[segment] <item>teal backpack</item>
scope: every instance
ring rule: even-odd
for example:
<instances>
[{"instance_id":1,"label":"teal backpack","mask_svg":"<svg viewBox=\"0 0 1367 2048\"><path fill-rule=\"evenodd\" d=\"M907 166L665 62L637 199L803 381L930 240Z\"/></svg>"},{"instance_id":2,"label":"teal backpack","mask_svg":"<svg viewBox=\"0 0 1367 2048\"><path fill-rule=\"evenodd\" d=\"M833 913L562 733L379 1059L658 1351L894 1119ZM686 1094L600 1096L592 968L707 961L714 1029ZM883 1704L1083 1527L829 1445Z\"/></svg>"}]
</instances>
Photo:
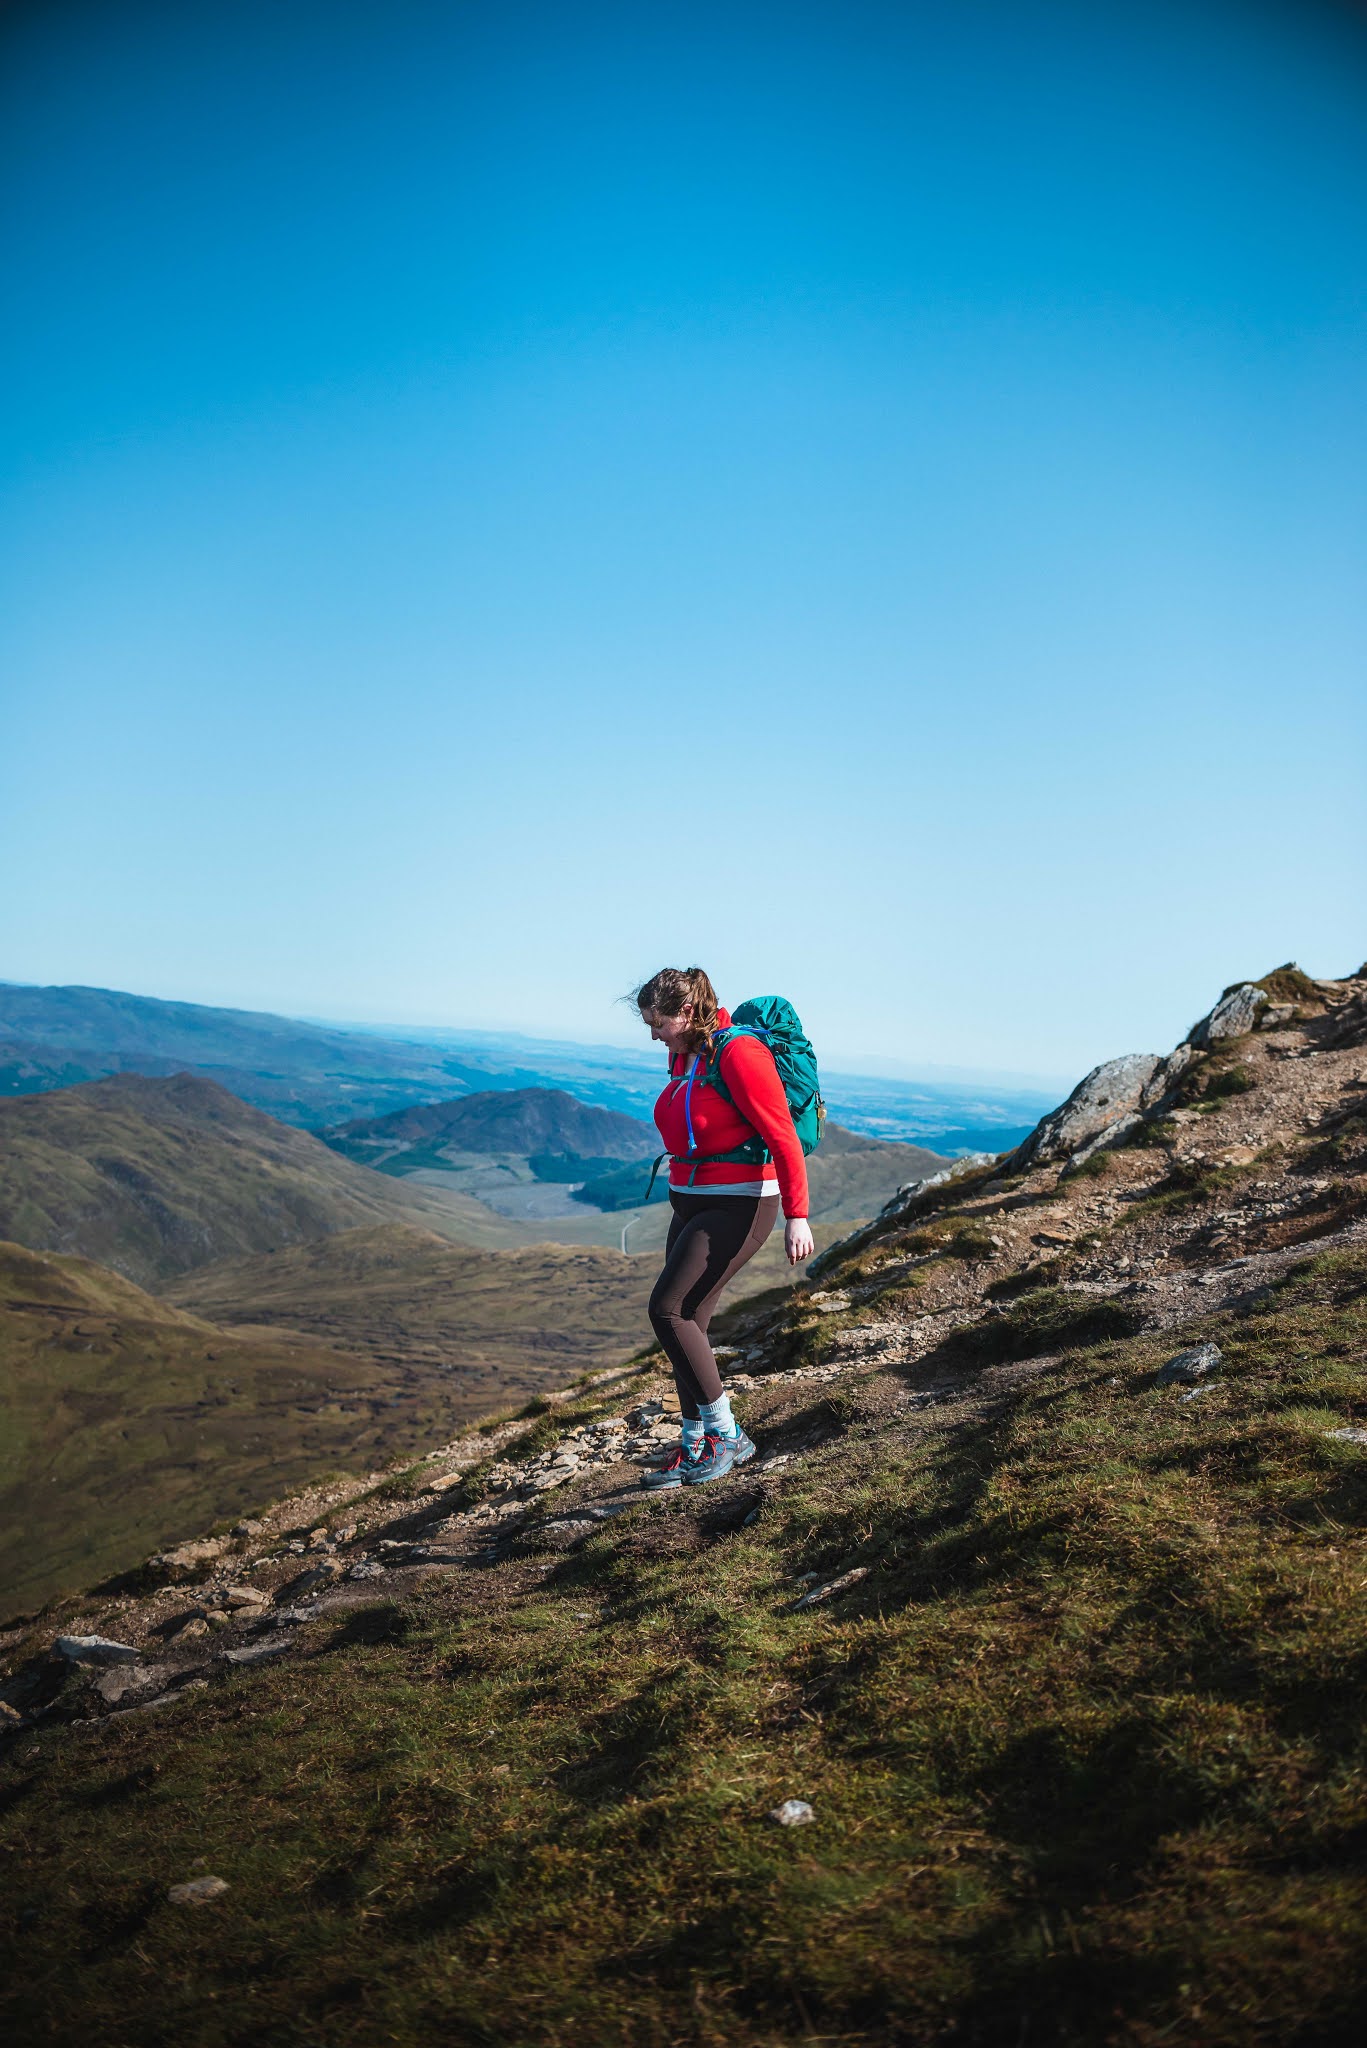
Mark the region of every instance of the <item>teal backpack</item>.
<instances>
[{"instance_id":1,"label":"teal backpack","mask_svg":"<svg viewBox=\"0 0 1367 2048\"><path fill-rule=\"evenodd\" d=\"M732 1026L714 1034L713 1053L704 1077L728 1102L732 1099L719 1073L719 1052L734 1036L751 1035L761 1038L772 1052L786 1095L796 1133L805 1155L810 1155L819 1145L826 1111L820 1091L816 1056L795 1009L784 997L768 996L744 1001L732 1015Z\"/></svg>"},{"instance_id":2,"label":"teal backpack","mask_svg":"<svg viewBox=\"0 0 1367 2048\"><path fill-rule=\"evenodd\" d=\"M731 1039L744 1035L756 1036L767 1044L773 1056L803 1153L808 1156L819 1146L826 1109L820 1093L816 1056L793 1006L782 997L768 996L744 1001L732 1015L731 1025L714 1033L712 1053L704 1069L692 1072L684 1098L690 1144L682 1160L693 1165L706 1162L768 1163L770 1152L758 1136L731 1150L713 1153L699 1152L692 1132L691 1101L694 1085L700 1081L715 1088L728 1103L733 1099L720 1074L720 1052ZM648 1203L658 1169L667 1154L661 1154L654 1162L645 1198Z\"/></svg>"}]
</instances>

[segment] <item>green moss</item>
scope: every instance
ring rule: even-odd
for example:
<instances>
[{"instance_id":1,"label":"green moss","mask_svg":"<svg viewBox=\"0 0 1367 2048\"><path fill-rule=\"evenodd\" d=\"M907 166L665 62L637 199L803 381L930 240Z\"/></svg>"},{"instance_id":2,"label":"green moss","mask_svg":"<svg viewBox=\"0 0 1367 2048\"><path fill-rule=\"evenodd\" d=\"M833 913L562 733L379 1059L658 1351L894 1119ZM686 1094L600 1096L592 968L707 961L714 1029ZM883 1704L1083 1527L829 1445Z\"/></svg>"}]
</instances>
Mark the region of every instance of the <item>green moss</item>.
<instances>
[{"instance_id":1,"label":"green moss","mask_svg":"<svg viewBox=\"0 0 1367 2048\"><path fill-rule=\"evenodd\" d=\"M1212 1074L1204 1091L1206 1098L1218 1100L1250 1092L1256 1087L1256 1079L1241 1062L1236 1062Z\"/></svg>"},{"instance_id":2,"label":"green moss","mask_svg":"<svg viewBox=\"0 0 1367 2048\"><path fill-rule=\"evenodd\" d=\"M1114 1163L1113 1155L1109 1152L1100 1152L1093 1155L1081 1164L1068 1171L1067 1178L1071 1180L1086 1179L1097 1180L1105 1178L1113 1171Z\"/></svg>"}]
</instances>

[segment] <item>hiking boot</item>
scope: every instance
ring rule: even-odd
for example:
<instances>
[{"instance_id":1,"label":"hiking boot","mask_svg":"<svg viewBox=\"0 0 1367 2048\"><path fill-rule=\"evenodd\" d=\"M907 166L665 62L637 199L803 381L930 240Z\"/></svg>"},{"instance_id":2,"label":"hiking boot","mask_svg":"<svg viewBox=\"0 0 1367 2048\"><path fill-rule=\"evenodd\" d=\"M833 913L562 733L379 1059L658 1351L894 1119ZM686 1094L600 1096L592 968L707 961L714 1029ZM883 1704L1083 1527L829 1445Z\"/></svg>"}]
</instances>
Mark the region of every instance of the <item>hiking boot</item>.
<instances>
[{"instance_id":1,"label":"hiking boot","mask_svg":"<svg viewBox=\"0 0 1367 2048\"><path fill-rule=\"evenodd\" d=\"M700 1454L681 1471L681 1483L691 1485L722 1478L755 1455L756 1447L743 1429L738 1428L733 1436L706 1435Z\"/></svg>"},{"instance_id":2,"label":"hiking boot","mask_svg":"<svg viewBox=\"0 0 1367 2048\"><path fill-rule=\"evenodd\" d=\"M671 1450L661 1464L642 1473L639 1483L643 1489L654 1491L676 1488L683 1484L684 1468L694 1462L682 1443Z\"/></svg>"}]
</instances>

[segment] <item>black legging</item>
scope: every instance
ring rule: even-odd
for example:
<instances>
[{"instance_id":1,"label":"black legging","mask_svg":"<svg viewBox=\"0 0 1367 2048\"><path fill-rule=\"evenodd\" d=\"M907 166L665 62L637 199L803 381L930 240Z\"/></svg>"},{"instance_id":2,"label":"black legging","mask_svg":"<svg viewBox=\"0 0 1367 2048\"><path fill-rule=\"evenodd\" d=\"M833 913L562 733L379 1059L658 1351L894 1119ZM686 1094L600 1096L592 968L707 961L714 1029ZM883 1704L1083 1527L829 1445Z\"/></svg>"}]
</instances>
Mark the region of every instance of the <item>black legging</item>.
<instances>
[{"instance_id":1,"label":"black legging","mask_svg":"<svg viewBox=\"0 0 1367 2048\"><path fill-rule=\"evenodd\" d=\"M649 1318L673 1369L684 1417L697 1420L700 1404L719 1400L723 1387L706 1331L723 1287L760 1248L773 1229L780 1197L711 1196L701 1191L695 1194L670 1192L673 1214L667 1239L665 1264L650 1297Z\"/></svg>"}]
</instances>

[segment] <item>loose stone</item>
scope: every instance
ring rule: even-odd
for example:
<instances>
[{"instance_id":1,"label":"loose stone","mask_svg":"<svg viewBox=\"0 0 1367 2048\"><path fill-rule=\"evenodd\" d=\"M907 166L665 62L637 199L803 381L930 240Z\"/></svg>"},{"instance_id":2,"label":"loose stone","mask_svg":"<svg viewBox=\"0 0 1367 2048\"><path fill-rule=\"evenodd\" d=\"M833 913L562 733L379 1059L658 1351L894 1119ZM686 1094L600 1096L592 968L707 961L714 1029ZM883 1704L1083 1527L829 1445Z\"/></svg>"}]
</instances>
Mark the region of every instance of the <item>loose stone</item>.
<instances>
[{"instance_id":1,"label":"loose stone","mask_svg":"<svg viewBox=\"0 0 1367 2048\"><path fill-rule=\"evenodd\" d=\"M167 1896L169 1902L178 1905L203 1905L223 1895L229 1888L228 1882L216 1876L206 1876L170 1887Z\"/></svg>"},{"instance_id":2,"label":"loose stone","mask_svg":"<svg viewBox=\"0 0 1367 2048\"><path fill-rule=\"evenodd\" d=\"M815 1821L816 1815L811 1804L803 1799L788 1798L768 1814L767 1818L774 1824L785 1827L804 1825Z\"/></svg>"},{"instance_id":3,"label":"loose stone","mask_svg":"<svg viewBox=\"0 0 1367 2048\"><path fill-rule=\"evenodd\" d=\"M72 1662L95 1666L105 1666L136 1662L141 1654L136 1648L96 1635L86 1636L58 1636L53 1646L57 1653Z\"/></svg>"},{"instance_id":4,"label":"loose stone","mask_svg":"<svg viewBox=\"0 0 1367 2048\"><path fill-rule=\"evenodd\" d=\"M1223 1362L1223 1355L1218 1346L1211 1342L1205 1342L1182 1351L1171 1358L1161 1367L1157 1376L1160 1384L1193 1383L1205 1379L1219 1370Z\"/></svg>"},{"instance_id":5,"label":"loose stone","mask_svg":"<svg viewBox=\"0 0 1367 2048\"><path fill-rule=\"evenodd\" d=\"M832 1598L868 1576L868 1567L857 1567L826 1584L813 1587L794 1603L795 1611L801 1611Z\"/></svg>"}]
</instances>

